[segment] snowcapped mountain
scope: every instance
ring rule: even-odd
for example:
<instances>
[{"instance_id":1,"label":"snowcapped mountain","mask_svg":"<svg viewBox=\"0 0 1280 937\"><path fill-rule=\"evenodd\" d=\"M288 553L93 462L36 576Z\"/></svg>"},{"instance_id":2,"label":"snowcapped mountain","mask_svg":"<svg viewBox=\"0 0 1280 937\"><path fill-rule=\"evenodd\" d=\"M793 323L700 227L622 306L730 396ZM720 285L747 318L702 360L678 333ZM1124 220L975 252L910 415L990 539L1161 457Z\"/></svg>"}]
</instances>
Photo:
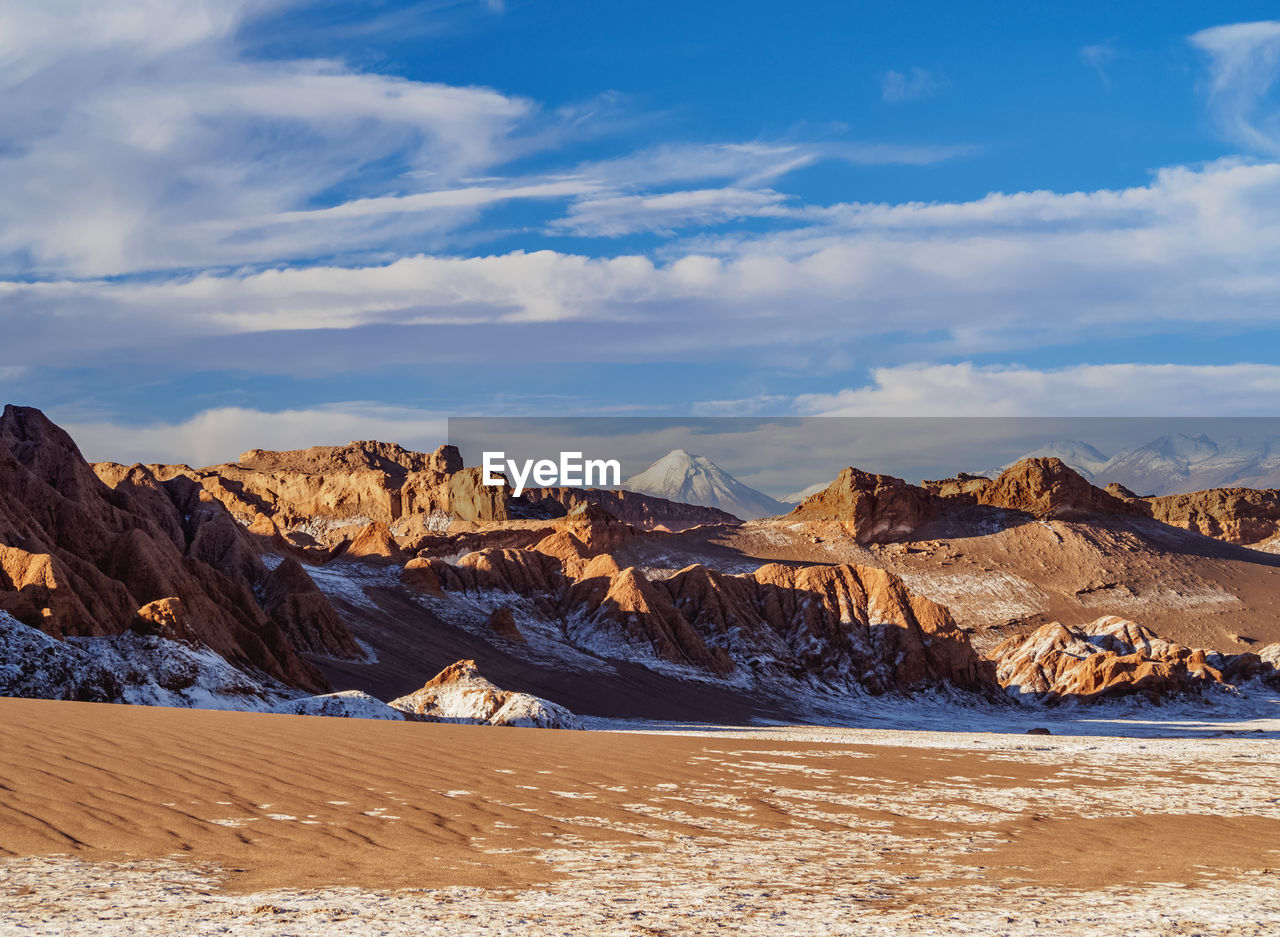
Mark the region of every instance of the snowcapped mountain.
<instances>
[{"instance_id":1,"label":"snowcapped mountain","mask_svg":"<svg viewBox=\"0 0 1280 937\"><path fill-rule=\"evenodd\" d=\"M831 483L829 480L822 482L817 482L801 490L782 496L780 499L784 504L789 505L798 504L807 498L829 487Z\"/></svg>"},{"instance_id":2,"label":"snowcapped mountain","mask_svg":"<svg viewBox=\"0 0 1280 937\"><path fill-rule=\"evenodd\" d=\"M1174 490L1188 491L1200 487L1215 487L1211 485L1186 485L1190 478L1193 467L1213 457L1218 452L1218 446L1204 434L1193 437L1185 434L1163 435L1145 444L1128 448L1118 453L1102 467L1102 474L1108 483L1115 481L1139 494L1170 493Z\"/></svg>"},{"instance_id":3,"label":"snowcapped mountain","mask_svg":"<svg viewBox=\"0 0 1280 937\"><path fill-rule=\"evenodd\" d=\"M1206 435L1168 434L1146 443L1125 448L1109 458L1088 443L1071 440L1050 442L1020 457L1055 456L1099 487L1115 481L1141 495L1167 495L1223 487L1280 488L1280 436L1236 437L1219 444ZM981 473L994 476L997 471Z\"/></svg>"},{"instance_id":4,"label":"snowcapped mountain","mask_svg":"<svg viewBox=\"0 0 1280 937\"><path fill-rule=\"evenodd\" d=\"M1108 462L1108 457L1089 443L1077 440L1055 440L1047 443L998 468L979 473L991 477L997 477L1003 470L1021 459L1036 457L1056 457L1090 481Z\"/></svg>"},{"instance_id":5,"label":"snowcapped mountain","mask_svg":"<svg viewBox=\"0 0 1280 937\"><path fill-rule=\"evenodd\" d=\"M1173 434L1160 437L1146 444L1129 448L1118 453L1097 473L1103 482L1117 481L1140 494L1176 493L1220 487L1280 488L1280 436L1236 437L1219 444L1203 434L1194 437L1183 434Z\"/></svg>"},{"instance_id":6,"label":"snowcapped mountain","mask_svg":"<svg viewBox=\"0 0 1280 937\"><path fill-rule=\"evenodd\" d=\"M694 455L678 448L667 454L640 473L624 480L622 488L685 503L718 508L745 520L785 513L789 506L743 484L705 457Z\"/></svg>"}]
</instances>

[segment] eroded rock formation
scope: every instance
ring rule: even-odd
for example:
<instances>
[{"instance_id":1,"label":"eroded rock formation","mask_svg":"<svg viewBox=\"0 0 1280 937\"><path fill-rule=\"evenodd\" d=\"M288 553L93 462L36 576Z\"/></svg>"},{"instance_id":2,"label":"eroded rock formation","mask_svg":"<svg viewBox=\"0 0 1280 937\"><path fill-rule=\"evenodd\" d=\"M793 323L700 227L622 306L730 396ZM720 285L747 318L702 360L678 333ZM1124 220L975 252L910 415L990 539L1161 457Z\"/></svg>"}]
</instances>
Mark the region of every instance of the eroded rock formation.
<instances>
[{"instance_id":1,"label":"eroded rock formation","mask_svg":"<svg viewBox=\"0 0 1280 937\"><path fill-rule=\"evenodd\" d=\"M1245 545L1261 544L1280 537L1280 490L1270 489L1222 488L1168 496L1138 498L1130 493L1129 504L1159 521L1229 542Z\"/></svg>"},{"instance_id":2,"label":"eroded rock formation","mask_svg":"<svg viewBox=\"0 0 1280 937\"><path fill-rule=\"evenodd\" d=\"M151 466L151 470L159 479L188 478L224 505L235 519L268 535L278 531L296 545L335 548L369 534L370 524L389 530L398 526L408 535L427 533L433 517L474 522L506 520L510 491L504 486L483 486L479 468L465 469L456 448L444 445L432 453L413 452L395 444L361 440L344 446L325 446L279 452L256 449L243 453L237 462L196 469L183 465Z\"/></svg>"},{"instance_id":3,"label":"eroded rock formation","mask_svg":"<svg viewBox=\"0 0 1280 937\"><path fill-rule=\"evenodd\" d=\"M328 688L319 671L301 658L288 635L289 627L260 604L255 594L270 578L253 541L218 500L185 477L161 478L144 466L100 465L101 477L86 463L70 437L35 409L8 406L0 418L0 609L53 637L111 635L135 630L203 644L236 666L258 670L289 685L312 689ZM318 640L311 648L341 656L352 652L355 643L335 616L314 624ZM312 621L301 611L294 615L296 627L311 627ZM315 591L313 611L324 599Z\"/></svg>"},{"instance_id":4,"label":"eroded rock formation","mask_svg":"<svg viewBox=\"0 0 1280 937\"><path fill-rule=\"evenodd\" d=\"M1234 686L1255 679L1266 679L1280 686L1280 673L1256 654L1223 655L1201 649L1191 649L1164 639L1135 622L1108 615L1085 626L1070 628L1056 622L1047 623L1029 634L1009 638L993 651L999 681L1010 693L1049 702L1066 700L1095 701L1138 695L1154 702L1216 686Z\"/></svg>"},{"instance_id":5,"label":"eroded rock formation","mask_svg":"<svg viewBox=\"0 0 1280 937\"><path fill-rule=\"evenodd\" d=\"M582 729L579 719L565 708L544 699L529 694L500 689L481 675L474 660L461 660L446 668L426 683L421 689L392 701L390 706L406 714L410 718L426 721L541 728Z\"/></svg>"},{"instance_id":6,"label":"eroded rock formation","mask_svg":"<svg viewBox=\"0 0 1280 937\"><path fill-rule=\"evenodd\" d=\"M911 538L921 527L940 516L944 506L943 500L931 492L892 476L867 473L851 467L842 470L830 486L806 499L787 516L787 520L836 521L860 543L884 543Z\"/></svg>"},{"instance_id":7,"label":"eroded rock formation","mask_svg":"<svg viewBox=\"0 0 1280 937\"><path fill-rule=\"evenodd\" d=\"M740 519L717 508L686 504L651 495L623 490L563 488L528 489L522 495L521 500L551 516L573 510L585 504L595 505L623 522L644 530L665 529L671 531L678 531L701 525L738 524Z\"/></svg>"},{"instance_id":8,"label":"eroded rock formation","mask_svg":"<svg viewBox=\"0 0 1280 937\"><path fill-rule=\"evenodd\" d=\"M613 519L585 512L531 549L480 549L450 563L440 559L417 559L406 565L402 580L429 594L515 595L525 597L530 613L558 623L569 643L608 656L622 656L691 668L722 677L741 675L767 680L813 681L824 685L885 693L946 685L983 692L995 689L993 668L978 656L944 607L910 594L899 578L881 569L861 566L789 566L769 563L750 574L730 575L696 564L662 579L632 567L620 567L612 552L629 529Z\"/></svg>"}]
</instances>

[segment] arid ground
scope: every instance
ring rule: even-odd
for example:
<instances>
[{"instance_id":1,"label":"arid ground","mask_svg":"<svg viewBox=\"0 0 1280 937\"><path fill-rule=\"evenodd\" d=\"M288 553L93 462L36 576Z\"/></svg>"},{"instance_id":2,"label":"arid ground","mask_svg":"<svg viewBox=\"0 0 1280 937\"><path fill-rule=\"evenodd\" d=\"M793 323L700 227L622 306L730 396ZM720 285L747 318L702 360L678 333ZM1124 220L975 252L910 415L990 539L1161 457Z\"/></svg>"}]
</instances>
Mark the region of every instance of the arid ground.
<instances>
[{"instance_id":1,"label":"arid ground","mask_svg":"<svg viewBox=\"0 0 1280 937\"><path fill-rule=\"evenodd\" d=\"M1280 925L1280 754L1270 739L1245 735L1188 740L800 728L677 735L511 729L4 699L0 710L0 933L502 934L881 934L1270 934Z\"/></svg>"}]
</instances>

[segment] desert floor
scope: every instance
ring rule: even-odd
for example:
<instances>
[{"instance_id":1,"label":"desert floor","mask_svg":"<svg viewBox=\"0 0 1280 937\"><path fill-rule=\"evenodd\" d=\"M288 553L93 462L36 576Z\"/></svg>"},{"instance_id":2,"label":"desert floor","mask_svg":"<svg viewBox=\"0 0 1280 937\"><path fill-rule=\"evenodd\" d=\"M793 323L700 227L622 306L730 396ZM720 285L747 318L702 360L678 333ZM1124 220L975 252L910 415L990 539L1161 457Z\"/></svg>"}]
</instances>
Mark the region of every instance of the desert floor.
<instances>
[{"instance_id":1,"label":"desert floor","mask_svg":"<svg viewBox=\"0 0 1280 937\"><path fill-rule=\"evenodd\" d=\"M700 733L574 732L349 720L0 699L0 934L715 934L1273 934L1280 930L1280 747L1266 737L1176 739L781 728Z\"/></svg>"}]
</instances>

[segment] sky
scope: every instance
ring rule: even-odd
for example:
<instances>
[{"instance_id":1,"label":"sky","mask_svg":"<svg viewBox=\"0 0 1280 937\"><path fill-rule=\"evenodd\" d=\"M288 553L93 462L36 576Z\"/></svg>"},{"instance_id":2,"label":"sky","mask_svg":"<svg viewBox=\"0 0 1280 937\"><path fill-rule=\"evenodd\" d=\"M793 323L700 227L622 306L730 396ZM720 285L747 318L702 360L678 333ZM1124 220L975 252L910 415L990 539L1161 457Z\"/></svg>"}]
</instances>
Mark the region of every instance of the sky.
<instances>
[{"instance_id":1,"label":"sky","mask_svg":"<svg viewBox=\"0 0 1280 937\"><path fill-rule=\"evenodd\" d=\"M1020 3L864 3L664 2L180 0L0 2L0 401L37 406L71 430L90 459L215 463L252 447L281 448L379 437L421 447L442 441L449 416L1274 416L1280 386L1280 25L1268 3Z\"/></svg>"}]
</instances>

